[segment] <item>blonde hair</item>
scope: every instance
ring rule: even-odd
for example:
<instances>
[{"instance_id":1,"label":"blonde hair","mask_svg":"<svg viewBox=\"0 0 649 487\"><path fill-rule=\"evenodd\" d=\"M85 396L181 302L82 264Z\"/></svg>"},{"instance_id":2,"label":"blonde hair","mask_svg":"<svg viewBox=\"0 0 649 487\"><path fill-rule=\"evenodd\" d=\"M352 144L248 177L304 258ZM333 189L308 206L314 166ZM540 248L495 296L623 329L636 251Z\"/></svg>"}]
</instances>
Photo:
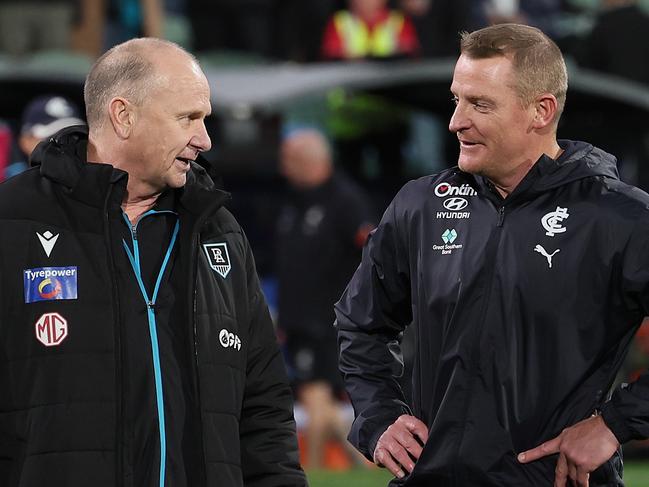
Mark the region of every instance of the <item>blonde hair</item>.
<instances>
[{"instance_id":1,"label":"blonde hair","mask_svg":"<svg viewBox=\"0 0 649 487\"><path fill-rule=\"evenodd\" d=\"M550 93L557 99L558 107L554 122L558 121L565 105L568 83L567 70L563 56L557 45L539 29L525 25L515 24L497 24L469 33L465 32L461 33L461 54L473 59L482 59L503 56L511 59L516 77L516 84L514 88L517 92L524 106L528 106L539 94Z\"/></svg>"}]
</instances>

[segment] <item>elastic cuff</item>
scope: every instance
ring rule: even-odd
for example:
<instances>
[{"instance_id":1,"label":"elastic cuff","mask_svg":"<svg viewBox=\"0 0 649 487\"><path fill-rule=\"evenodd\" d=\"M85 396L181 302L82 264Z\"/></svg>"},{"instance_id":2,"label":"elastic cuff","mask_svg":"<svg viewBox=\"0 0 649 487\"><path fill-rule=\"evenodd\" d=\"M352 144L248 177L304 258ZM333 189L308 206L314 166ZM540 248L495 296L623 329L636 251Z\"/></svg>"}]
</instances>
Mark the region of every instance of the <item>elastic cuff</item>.
<instances>
[{"instance_id":1,"label":"elastic cuff","mask_svg":"<svg viewBox=\"0 0 649 487\"><path fill-rule=\"evenodd\" d=\"M602 418L608 427L616 437L619 443L622 444L632 439L633 434L629 427L627 426L625 418L617 411L612 401L605 402L600 409Z\"/></svg>"}]
</instances>

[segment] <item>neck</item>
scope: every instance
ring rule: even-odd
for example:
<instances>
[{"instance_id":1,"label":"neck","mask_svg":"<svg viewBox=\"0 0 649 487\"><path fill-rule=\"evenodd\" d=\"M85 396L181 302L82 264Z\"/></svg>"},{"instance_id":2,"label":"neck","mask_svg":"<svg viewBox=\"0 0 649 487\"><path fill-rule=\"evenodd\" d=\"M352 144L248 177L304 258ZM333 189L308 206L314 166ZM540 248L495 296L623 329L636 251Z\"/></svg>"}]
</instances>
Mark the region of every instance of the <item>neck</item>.
<instances>
[{"instance_id":1,"label":"neck","mask_svg":"<svg viewBox=\"0 0 649 487\"><path fill-rule=\"evenodd\" d=\"M135 224L141 215L153 208L161 192L152 192L150 186L138 180L129 173L127 188L121 207L129 219L132 224ZM123 159L120 155L119 151L114 150L110 140L102 139L100 134L95 134L90 131L87 153L87 158L88 162L107 163L112 164L114 168L125 170Z\"/></svg>"},{"instance_id":2,"label":"neck","mask_svg":"<svg viewBox=\"0 0 649 487\"><path fill-rule=\"evenodd\" d=\"M555 160L564 152L562 150L555 139L552 144L548 144L548 147L540 152L536 157L534 156L524 160L523 162L513 169L511 173L501 178L495 179L488 178L502 197L505 198L514 191L527 174L540 158L544 154Z\"/></svg>"},{"instance_id":3,"label":"neck","mask_svg":"<svg viewBox=\"0 0 649 487\"><path fill-rule=\"evenodd\" d=\"M146 196L133 196L127 187L127 191L123 202L121 206L123 211L127 216L132 224L136 224L141 215L152 209L157 201L159 194L155 194Z\"/></svg>"}]
</instances>

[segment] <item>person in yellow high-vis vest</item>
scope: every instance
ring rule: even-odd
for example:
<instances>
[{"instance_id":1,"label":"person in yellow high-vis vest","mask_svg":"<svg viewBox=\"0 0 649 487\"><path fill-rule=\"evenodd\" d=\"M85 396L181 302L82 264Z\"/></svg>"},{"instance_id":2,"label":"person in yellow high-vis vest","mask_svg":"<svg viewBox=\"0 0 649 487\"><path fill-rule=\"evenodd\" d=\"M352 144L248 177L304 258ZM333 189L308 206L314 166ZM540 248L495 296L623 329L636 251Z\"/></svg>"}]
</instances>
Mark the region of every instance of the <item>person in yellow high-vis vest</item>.
<instances>
[{"instance_id":1,"label":"person in yellow high-vis vest","mask_svg":"<svg viewBox=\"0 0 649 487\"><path fill-rule=\"evenodd\" d=\"M403 184L405 160L403 154L403 148L409 132L408 112L402 107L377 95L338 88L330 92L328 98L328 116L326 122L327 130L333 141L340 163L353 178L362 183L369 183L378 194L379 205L387 204L398 188ZM348 9L336 12L331 18L324 32L321 48L322 59L343 61L365 59L383 59L413 57L418 55L420 46L414 26L410 19L399 10L390 10L387 6L387 0L348 0Z\"/></svg>"},{"instance_id":2,"label":"person in yellow high-vis vest","mask_svg":"<svg viewBox=\"0 0 649 487\"><path fill-rule=\"evenodd\" d=\"M387 8L387 0L349 0L349 8L335 13L329 21L324 34L322 46L322 54L325 59L343 59L399 57L416 55L419 49L419 44L415 28L409 19L397 10L391 10Z\"/></svg>"}]
</instances>

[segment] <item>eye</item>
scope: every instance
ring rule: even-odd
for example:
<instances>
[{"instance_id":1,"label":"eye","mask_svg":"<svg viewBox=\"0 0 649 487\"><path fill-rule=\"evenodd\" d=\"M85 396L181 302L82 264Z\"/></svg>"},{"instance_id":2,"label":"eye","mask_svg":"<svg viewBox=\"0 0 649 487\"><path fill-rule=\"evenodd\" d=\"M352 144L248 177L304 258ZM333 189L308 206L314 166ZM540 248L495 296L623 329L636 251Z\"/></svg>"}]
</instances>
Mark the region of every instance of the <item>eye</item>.
<instances>
[{"instance_id":1,"label":"eye","mask_svg":"<svg viewBox=\"0 0 649 487\"><path fill-rule=\"evenodd\" d=\"M481 112L486 112L490 109L489 108L488 104L478 101L477 101L473 103L474 108L478 111Z\"/></svg>"},{"instance_id":2,"label":"eye","mask_svg":"<svg viewBox=\"0 0 649 487\"><path fill-rule=\"evenodd\" d=\"M454 105L458 105L459 101L459 100L457 96L453 96L452 95L451 100Z\"/></svg>"}]
</instances>

